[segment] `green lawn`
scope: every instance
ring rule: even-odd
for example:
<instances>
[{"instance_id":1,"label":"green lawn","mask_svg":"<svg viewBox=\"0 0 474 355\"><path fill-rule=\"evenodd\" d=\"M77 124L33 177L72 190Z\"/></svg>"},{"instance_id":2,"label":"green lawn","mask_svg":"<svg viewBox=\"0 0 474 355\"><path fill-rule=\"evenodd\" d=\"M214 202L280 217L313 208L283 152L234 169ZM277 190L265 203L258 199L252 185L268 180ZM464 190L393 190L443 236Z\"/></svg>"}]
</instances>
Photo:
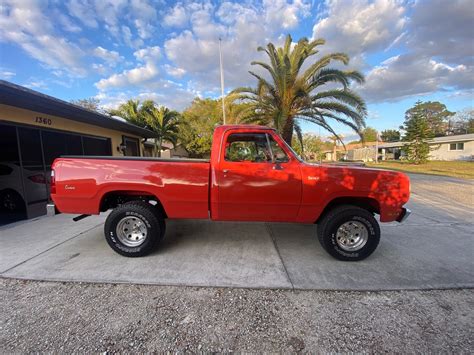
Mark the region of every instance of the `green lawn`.
<instances>
[{"instance_id":1,"label":"green lawn","mask_svg":"<svg viewBox=\"0 0 474 355\"><path fill-rule=\"evenodd\" d=\"M441 175L474 180L474 162L458 161L431 161L425 164L416 165L405 162L393 161L385 161L377 163L372 162L366 163L367 166L401 171L413 173L419 173L435 175Z\"/></svg>"}]
</instances>

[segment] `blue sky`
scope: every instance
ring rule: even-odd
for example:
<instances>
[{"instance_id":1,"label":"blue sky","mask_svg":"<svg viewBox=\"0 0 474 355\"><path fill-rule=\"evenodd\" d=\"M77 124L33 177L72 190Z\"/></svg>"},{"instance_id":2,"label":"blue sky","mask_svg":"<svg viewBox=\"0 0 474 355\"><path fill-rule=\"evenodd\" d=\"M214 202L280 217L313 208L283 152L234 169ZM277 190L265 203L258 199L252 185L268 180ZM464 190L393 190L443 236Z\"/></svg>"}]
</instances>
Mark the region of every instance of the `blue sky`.
<instances>
[{"instance_id":1,"label":"blue sky","mask_svg":"<svg viewBox=\"0 0 474 355\"><path fill-rule=\"evenodd\" d=\"M105 108L112 108L129 98L152 99L159 103L181 111L196 97L219 97L218 38L223 40L226 91L241 85L254 85L255 81L248 73L251 60L264 59L255 49L269 42L282 43L285 34L291 34L294 40L304 37L327 39L320 52L347 52L351 58L350 67L365 72L366 84L355 88L368 102L369 113L367 124L378 129L397 128L403 121L404 112L418 100L441 100L452 112L473 106L474 13L471 0L447 1L350 0L326 1L285 0L225 2L217 1L88 0L14 1L3 0L0 6L0 78L66 100L97 97ZM352 134L347 128L336 125L337 130L351 139ZM317 127L309 124L303 126L305 131L319 132Z\"/></svg>"}]
</instances>

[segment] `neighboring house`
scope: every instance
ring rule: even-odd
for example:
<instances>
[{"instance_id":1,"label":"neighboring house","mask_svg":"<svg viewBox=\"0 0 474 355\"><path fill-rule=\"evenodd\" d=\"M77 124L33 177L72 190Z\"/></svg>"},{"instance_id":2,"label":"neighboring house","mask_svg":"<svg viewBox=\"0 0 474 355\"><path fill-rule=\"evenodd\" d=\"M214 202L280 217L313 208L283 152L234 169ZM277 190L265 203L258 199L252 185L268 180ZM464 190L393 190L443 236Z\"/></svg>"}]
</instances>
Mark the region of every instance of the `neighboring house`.
<instances>
[{"instance_id":1,"label":"neighboring house","mask_svg":"<svg viewBox=\"0 0 474 355\"><path fill-rule=\"evenodd\" d=\"M474 134L465 134L463 135L458 135L438 137L432 139L428 141L431 150L429 160L461 160L474 161ZM385 143L381 142L378 145L378 160L396 160L403 159L404 153L402 150L403 145L408 144L405 142L389 142ZM362 161L375 161L375 142L370 142L364 147L348 147L347 151L344 157L345 160ZM340 150L344 147L338 147Z\"/></svg>"},{"instance_id":2,"label":"neighboring house","mask_svg":"<svg viewBox=\"0 0 474 355\"><path fill-rule=\"evenodd\" d=\"M375 150L376 142L366 142L364 143L350 144L346 146L346 151L345 151L342 159L352 161L362 161L366 162L375 160Z\"/></svg>"},{"instance_id":3,"label":"neighboring house","mask_svg":"<svg viewBox=\"0 0 474 355\"><path fill-rule=\"evenodd\" d=\"M175 148L170 142L164 142L162 145L161 158L187 158L189 155L185 149L179 143ZM155 144L154 139L147 139L144 143L144 156L150 157L154 157Z\"/></svg>"},{"instance_id":4,"label":"neighboring house","mask_svg":"<svg viewBox=\"0 0 474 355\"><path fill-rule=\"evenodd\" d=\"M431 150L430 153L429 160L447 160L445 161L461 160L474 161L474 134L464 134L462 135L458 135L438 137L432 139L428 141ZM388 143L383 143L379 144L379 158L382 160L397 160L404 157L402 148L407 142L390 142Z\"/></svg>"},{"instance_id":5,"label":"neighboring house","mask_svg":"<svg viewBox=\"0 0 474 355\"><path fill-rule=\"evenodd\" d=\"M431 149L430 156L430 160L463 160L474 161L474 134L465 134L463 135L450 136L440 137L434 138L430 143Z\"/></svg>"}]
</instances>

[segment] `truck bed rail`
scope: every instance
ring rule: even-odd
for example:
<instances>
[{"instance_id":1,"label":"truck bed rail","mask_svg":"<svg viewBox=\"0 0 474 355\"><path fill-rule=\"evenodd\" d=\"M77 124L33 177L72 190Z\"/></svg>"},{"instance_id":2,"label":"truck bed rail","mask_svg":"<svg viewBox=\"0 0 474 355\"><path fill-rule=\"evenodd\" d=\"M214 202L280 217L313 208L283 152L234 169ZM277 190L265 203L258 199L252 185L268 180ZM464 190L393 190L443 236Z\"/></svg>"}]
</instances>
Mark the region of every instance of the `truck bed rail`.
<instances>
[{"instance_id":1,"label":"truck bed rail","mask_svg":"<svg viewBox=\"0 0 474 355\"><path fill-rule=\"evenodd\" d=\"M123 160L146 161L167 162L190 163L208 163L211 161L208 159L182 158L169 158L147 157L125 156L124 157L110 156L92 156L70 155L62 155L61 158L69 159L67 158L76 159L86 159L109 160Z\"/></svg>"}]
</instances>

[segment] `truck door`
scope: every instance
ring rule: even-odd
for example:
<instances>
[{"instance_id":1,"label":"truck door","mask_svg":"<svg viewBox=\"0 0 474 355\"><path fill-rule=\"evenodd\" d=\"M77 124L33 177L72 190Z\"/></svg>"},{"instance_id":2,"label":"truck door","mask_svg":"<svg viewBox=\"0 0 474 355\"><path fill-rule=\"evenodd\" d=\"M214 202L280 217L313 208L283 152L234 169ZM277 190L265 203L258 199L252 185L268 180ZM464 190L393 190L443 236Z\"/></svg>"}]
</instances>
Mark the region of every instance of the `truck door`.
<instances>
[{"instance_id":1,"label":"truck door","mask_svg":"<svg viewBox=\"0 0 474 355\"><path fill-rule=\"evenodd\" d=\"M229 132L224 135L223 148L220 153L219 161L215 176L218 188L217 209L216 219L223 220L272 221L293 221L297 217L301 201L302 189L301 180L300 163L283 149L270 133L258 132L233 133Z\"/></svg>"}]
</instances>

